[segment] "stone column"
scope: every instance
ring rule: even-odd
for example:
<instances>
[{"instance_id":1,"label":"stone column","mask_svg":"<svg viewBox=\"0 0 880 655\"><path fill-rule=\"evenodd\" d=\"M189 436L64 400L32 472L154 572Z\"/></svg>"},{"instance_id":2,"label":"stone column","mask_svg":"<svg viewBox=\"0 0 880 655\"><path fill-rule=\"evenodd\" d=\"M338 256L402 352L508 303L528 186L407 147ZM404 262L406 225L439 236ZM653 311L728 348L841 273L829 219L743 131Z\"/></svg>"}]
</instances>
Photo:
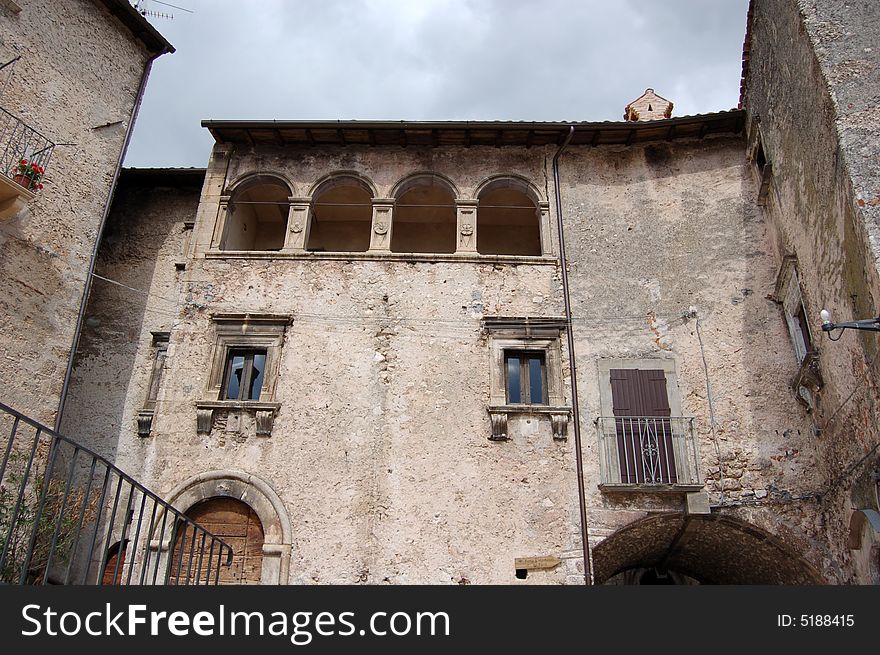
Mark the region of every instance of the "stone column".
<instances>
[{"instance_id":1,"label":"stone column","mask_svg":"<svg viewBox=\"0 0 880 655\"><path fill-rule=\"evenodd\" d=\"M553 254L554 250L552 240L552 232L550 213L550 206L548 201L540 201L538 204L538 216L540 223L541 247L541 252L542 256L549 256Z\"/></svg>"},{"instance_id":2,"label":"stone column","mask_svg":"<svg viewBox=\"0 0 880 655\"><path fill-rule=\"evenodd\" d=\"M231 196L225 195L219 197L219 203L217 211L215 224L210 243L210 250L216 250L220 249L224 233L229 210L229 203Z\"/></svg>"},{"instance_id":3,"label":"stone column","mask_svg":"<svg viewBox=\"0 0 880 655\"><path fill-rule=\"evenodd\" d=\"M289 197L289 209L285 242L282 252L303 252L307 245L311 222L311 198L299 197Z\"/></svg>"},{"instance_id":4,"label":"stone column","mask_svg":"<svg viewBox=\"0 0 880 655\"><path fill-rule=\"evenodd\" d=\"M456 199L457 219L457 241L456 254L477 254L477 210L478 200L474 199Z\"/></svg>"},{"instance_id":5,"label":"stone column","mask_svg":"<svg viewBox=\"0 0 880 655\"><path fill-rule=\"evenodd\" d=\"M395 202L395 198L372 198L372 205L373 212L372 216L370 252L390 252L390 247L393 224L393 207Z\"/></svg>"}]
</instances>

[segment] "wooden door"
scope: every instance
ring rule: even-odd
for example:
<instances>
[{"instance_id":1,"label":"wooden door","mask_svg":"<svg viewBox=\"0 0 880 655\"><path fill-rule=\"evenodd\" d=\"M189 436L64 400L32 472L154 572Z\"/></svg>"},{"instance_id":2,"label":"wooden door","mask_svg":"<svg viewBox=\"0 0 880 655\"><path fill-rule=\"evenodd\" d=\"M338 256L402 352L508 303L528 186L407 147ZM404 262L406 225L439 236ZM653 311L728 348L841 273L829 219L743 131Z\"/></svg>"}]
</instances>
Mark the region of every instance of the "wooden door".
<instances>
[{"instance_id":1,"label":"wooden door","mask_svg":"<svg viewBox=\"0 0 880 655\"><path fill-rule=\"evenodd\" d=\"M115 585L123 583L123 574L128 540L123 542L114 544L109 550L104 569L101 584L104 585Z\"/></svg>"},{"instance_id":2,"label":"wooden door","mask_svg":"<svg viewBox=\"0 0 880 655\"><path fill-rule=\"evenodd\" d=\"M255 512L244 502L231 498L219 497L203 501L192 508L186 513L189 518L231 546L235 552L231 567L221 566L219 570L219 583L224 585L245 584L259 584L261 580L262 562L262 549L264 541L263 527ZM170 572L170 584L204 584L208 574L213 584L217 570L217 550L214 551L214 558L209 571L207 562L210 549L210 542L205 546L200 571L198 563L200 552L200 543L196 543L193 550L193 533L191 528L184 530L180 528L177 534Z\"/></svg>"},{"instance_id":3,"label":"wooden door","mask_svg":"<svg viewBox=\"0 0 880 655\"><path fill-rule=\"evenodd\" d=\"M619 466L622 484L664 483L669 484L677 482L674 457L670 407L668 401L665 373L661 370L611 369L610 374L613 408L617 438Z\"/></svg>"}]
</instances>

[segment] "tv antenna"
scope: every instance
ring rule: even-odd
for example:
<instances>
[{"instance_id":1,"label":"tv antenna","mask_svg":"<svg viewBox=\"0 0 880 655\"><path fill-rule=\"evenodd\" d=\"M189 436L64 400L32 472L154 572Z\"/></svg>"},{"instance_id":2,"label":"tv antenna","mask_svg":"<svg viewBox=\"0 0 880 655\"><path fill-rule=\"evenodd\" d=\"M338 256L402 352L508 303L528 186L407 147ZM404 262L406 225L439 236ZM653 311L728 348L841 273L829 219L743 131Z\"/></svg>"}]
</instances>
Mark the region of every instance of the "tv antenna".
<instances>
[{"instance_id":1,"label":"tv antenna","mask_svg":"<svg viewBox=\"0 0 880 655\"><path fill-rule=\"evenodd\" d=\"M134 5L135 10L143 16L145 17L158 18L173 20L174 15L169 13L152 10L149 6L150 1L155 2L156 4L180 10L189 13L194 13L194 11L159 0L135 0Z\"/></svg>"}]
</instances>

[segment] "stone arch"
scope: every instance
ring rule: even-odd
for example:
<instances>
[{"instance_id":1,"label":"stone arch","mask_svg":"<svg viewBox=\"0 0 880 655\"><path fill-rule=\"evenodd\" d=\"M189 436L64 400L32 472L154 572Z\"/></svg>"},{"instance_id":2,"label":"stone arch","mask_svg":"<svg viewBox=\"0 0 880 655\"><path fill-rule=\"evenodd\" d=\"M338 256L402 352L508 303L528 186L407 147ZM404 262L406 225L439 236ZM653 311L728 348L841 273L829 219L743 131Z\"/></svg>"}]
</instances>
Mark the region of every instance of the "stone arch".
<instances>
[{"instance_id":1,"label":"stone arch","mask_svg":"<svg viewBox=\"0 0 880 655\"><path fill-rule=\"evenodd\" d=\"M461 195L457 186L449 177L441 173L430 171L419 171L407 175L399 180L394 185L391 190L390 197L396 198L417 186L428 186L441 185L447 188L454 198L458 199Z\"/></svg>"},{"instance_id":2,"label":"stone arch","mask_svg":"<svg viewBox=\"0 0 880 655\"><path fill-rule=\"evenodd\" d=\"M254 475L234 470L217 470L192 477L175 488L168 496L168 502L183 513L203 501L220 497L227 497L242 501L254 511L262 524L263 534L263 552L261 584L286 584L288 580L292 541L292 531L289 518L282 500L267 482Z\"/></svg>"},{"instance_id":3,"label":"stone arch","mask_svg":"<svg viewBox=\"0 0 880 655\"><path fill-rule=\"evenodd\" d=\"M455 253L457 246L457 214L456 201L458 197L458 191L454 184L446 177L435 173L417 173L407 177L396 184L392 194L395 200L392 216L390 247L391 252L412 253Z\"/></svg>"},{"instance_id":4,"label":"stone arch","mask_svg":"<svg viewBox=\"0 0 880 655\"><path fill-rule=\"evenodd\" d=\"M338 172L322 177L310 191L309 225L305 246L306 250L313 251L348 252L363 252L369 249L371 237L372 209L372 200L376 193L374 185L365 177L353 172Z\"/></svg>"},{"instance_id":5,"label":"stone arch","mask_svg":"<svg viewBox=\"0 0 880 655\"><path fill-rule=\"evenodd\" d=\"M336 181L345 179L352 180L361 186L370 194L371 198L379 196L377 188L371 179L365 175L353 170L338 170L324 175L319 178L313 183L308 192L307 197L314 198L321 191L331 188Z\"/></svg>"},{"instance_id":6,"label":"stone arch","mask_svg":"<svg viewBox=\"0 0 880 655\"><path fill-rule=\"evenodd\" d=\"M290 210L291 184L282 176L272 173L251 173L239 178L228 187L228 201L224 201L221 206L221 212L223 227L219 246L221 250L248 251L264 251L281 250L284 246L287 235L287 227Z\"/></svg>"},{"instance_id":7,"label":"stone arch","mask_svg":"<svg viewBox=\"0 0 880 655\"><path fill-rule=\"evenodd\" d=\"M230 182L226 185L226 189L224 195L233 195L237 192L240 192L248 187L260 184L276 184L286 187L289 196L293 196L293 185L283 174L275 172L260 172L248 171L237 176Z\"/></svg>"},{"instance_id":8,"label":"stone arch","mask_svg":"<svg viewBox=\"0 0 880 655\"><path fill-rule=\"evenodd\" d=\"M520 175L511 173L509 174L495 174L488 177L481 181L476 187L473 195L476 199L483 193L492 190L503 188L513 188L519 190L528 196L536 206L545 201L541 194L539 189L528 179Z\"/></svg>"},{"instance_id":9,"label":"stone arch","mask_svg":"<svg viewBox=\"0 0 880 655\"><path fill-rule=\"evenodd\" d=\"M476 190L477 206L477 250L480 254L501 255L539 256L542 252L542 203L539 191L526 179L516 175L495 175L483 181Z\"/></svg>"},{"instance_id":10,"label":"stone arch","mask_svg":"<svg viewBox=\"0 0 880 655\"><path fill-rule=\"evenodd\" d=\"M787 545L769 533L745 521L728 516L670 513L649 516L627 525L605 539L593 549L593 570L596 584L602 584L629 570L657 570L661 575L671 571L702 583L717 584L823 584L827 582L815 568Z\"/></svg>"}]
</instances>

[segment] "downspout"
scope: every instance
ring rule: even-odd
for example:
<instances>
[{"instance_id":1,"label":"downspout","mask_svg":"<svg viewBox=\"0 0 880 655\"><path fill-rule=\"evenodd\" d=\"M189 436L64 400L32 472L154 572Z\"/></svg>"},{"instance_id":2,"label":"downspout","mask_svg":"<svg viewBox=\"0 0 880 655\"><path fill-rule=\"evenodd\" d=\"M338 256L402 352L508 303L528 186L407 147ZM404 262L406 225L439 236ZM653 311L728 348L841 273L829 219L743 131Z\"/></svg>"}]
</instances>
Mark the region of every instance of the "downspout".
<instances>
[{"instance_id":1,"label":"downspout","mask_svg":"<svg viewBox=\"0 0 880 655\"><path fill-rule=\"evenodd\" d=\"M583 459L579 412L579 406L577 386L577 373L568 276L560 191L559 170L558 164L560 156L571 140L576 128L571 125L567 137L557 150L552 161L555 201L560 253L561 273L564 299L567 342L569 357L572 400L572 414L575 444L578 490L585 585L593 585L590 559L583 465Z\"/></svg>"},{"instance_id":2,"label":"downspout","mask_svg":"<svg viewBox=\"0 0 880 655\"><path fill-rule=\"evenodd\" d=\"M86 310L91 290L94 271L102 237L112 203L124 159L132 137L134 125L141 105L153 63L158 57L174 51L166 46L160 51L150 56L145 66L130 117L121 151L117 161L106 202L96 236L86 276L84 289L77 318L76 325L68 360L54 426L56 432L60 431L73 366L81 335Z\"/></svg>"}]
</instances>

